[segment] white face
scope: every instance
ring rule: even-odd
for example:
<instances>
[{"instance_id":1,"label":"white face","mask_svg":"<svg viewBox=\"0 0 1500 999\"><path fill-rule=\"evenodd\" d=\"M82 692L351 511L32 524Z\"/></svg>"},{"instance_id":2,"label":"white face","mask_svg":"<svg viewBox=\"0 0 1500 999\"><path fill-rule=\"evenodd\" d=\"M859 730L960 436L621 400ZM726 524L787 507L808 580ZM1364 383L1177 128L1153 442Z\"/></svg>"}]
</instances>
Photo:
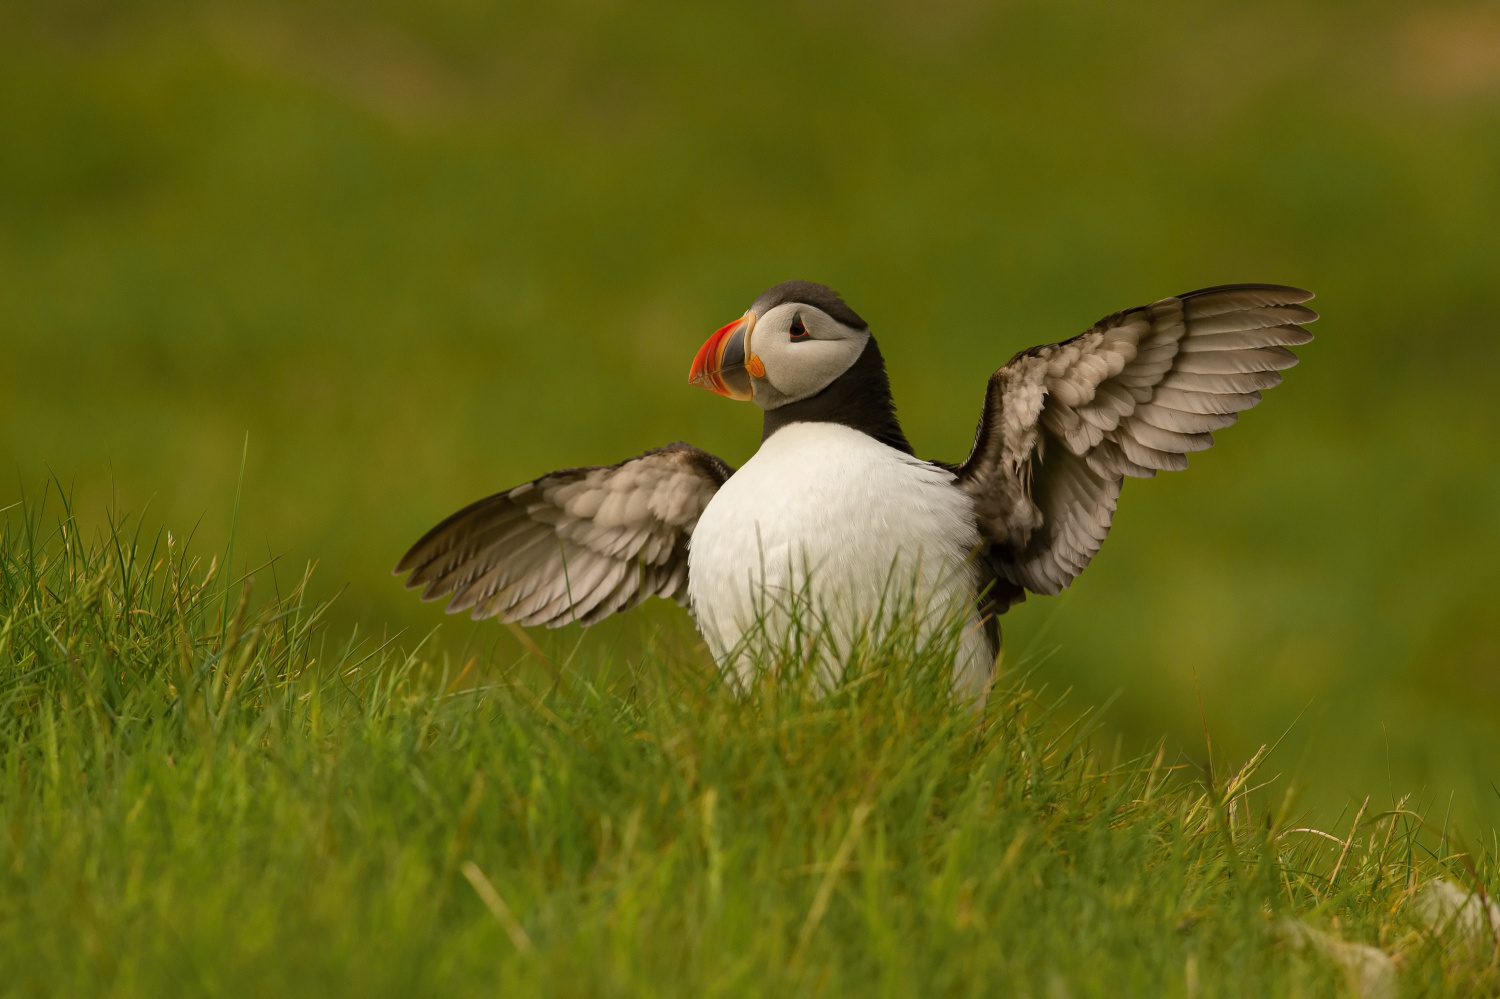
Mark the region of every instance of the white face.
<instances>
[{"instance_id":1,"label":"white face","mask_svg":"<svg viewBox=\"0 0 1500 999\"><path fill-rule=\"evenodd\" d=\"M857 330L841 323L814 306L800 303L785 303L769 310L757 319L750 334L747 353L758 357L764 367L764 376L751 378L754 403L767 411L815 395L850 368L863 352L870 336L868 330Z\"/></svg>"}]
</instances>

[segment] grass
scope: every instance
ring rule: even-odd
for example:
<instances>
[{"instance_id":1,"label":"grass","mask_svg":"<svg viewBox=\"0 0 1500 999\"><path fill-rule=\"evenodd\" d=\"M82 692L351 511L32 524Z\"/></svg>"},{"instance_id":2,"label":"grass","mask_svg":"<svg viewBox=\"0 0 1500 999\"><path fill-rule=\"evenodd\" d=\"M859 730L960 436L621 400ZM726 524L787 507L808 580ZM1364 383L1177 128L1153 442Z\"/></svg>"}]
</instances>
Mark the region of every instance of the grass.
<instances>
[{"instance_id":1,"label":"grass","mask_svg":"<svg viewBox=\"0 0 1500 999\"><path fill-rule=\"evenodd\" d=\"M1411 901L1437 876L1490 894L1500 890L1494 847L1471 849L1410 811L1368 809L1327 833L1299 828L1295 794L1268 786L1266 752L1239 767L1195 767L1156 749L1137 757L1094 744L1088 715L1071 719L1023 674L1005 673L981 711L951 703L943 643L918 646L900 635L855 646L841 684L825 695L813 673L788 659L741 695L717 674L691 635L661 629L638 657L612 657L602 646L541 647L512 662L483 651L331 633L304 577L286 588L269 566L242 581L192 553L189 540L124 522L85 537L68 511L48 522L39 504L10 512L0 559L0 995L1031 995L1341 995L1349 986L1340 965L1303 941L1308 927L1396 955L1402 990L1424 995L1490 995L1499 984L1492 940L1467 945L1423 929Z\"/></svg>"}]
</instances>

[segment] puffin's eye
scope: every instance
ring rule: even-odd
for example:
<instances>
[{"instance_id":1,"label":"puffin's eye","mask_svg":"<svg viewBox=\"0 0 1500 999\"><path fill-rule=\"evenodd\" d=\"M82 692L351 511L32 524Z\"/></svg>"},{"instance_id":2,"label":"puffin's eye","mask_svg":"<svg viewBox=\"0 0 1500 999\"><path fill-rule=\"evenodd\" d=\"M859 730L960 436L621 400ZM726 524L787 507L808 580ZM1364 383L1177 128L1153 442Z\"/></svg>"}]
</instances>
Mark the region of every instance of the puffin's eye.
<instances>
[{"instance_id":1,"label":"puffin's eye","mask_svg":"<svg viewBox=\"0 0 1500 999\"><path fill-rule=\"evenodd\" d=\"M809 339L809 335L799 314L795 316L790 328L790 340L794 342Z\"/></svg>"}]
</instances>

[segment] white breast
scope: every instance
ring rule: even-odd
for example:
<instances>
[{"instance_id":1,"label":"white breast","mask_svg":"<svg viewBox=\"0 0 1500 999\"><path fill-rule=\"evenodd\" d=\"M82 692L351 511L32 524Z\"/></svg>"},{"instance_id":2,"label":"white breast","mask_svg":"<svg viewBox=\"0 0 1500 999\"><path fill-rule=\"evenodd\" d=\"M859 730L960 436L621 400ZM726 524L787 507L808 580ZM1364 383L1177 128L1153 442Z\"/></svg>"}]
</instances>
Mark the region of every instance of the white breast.
<instances>
[{"instance_id":1,"label":"white breast","mask_svg":"<svg viewBox=\"0 0 1500 999\"><path fill-rule=\"evenodd\" d=\"M689 595L697 621L719 662L744 677L750 658L734 654L749 629L760 619L774 642L793 616L806 614L803 596L811 599L811 610L831 623L835 641L881 624L878 618L894 597L916 601L918 615L933 628L955 613L966 615L965 636L955 668L955 685L977 694L991 671L992 655L972 607L976 578L969 556L979 541L971 504L946 470L897 451L856 430L830 423L799 423L779 429L718 491L696 524L689 551Z\"/></svg>"}]
</instances>

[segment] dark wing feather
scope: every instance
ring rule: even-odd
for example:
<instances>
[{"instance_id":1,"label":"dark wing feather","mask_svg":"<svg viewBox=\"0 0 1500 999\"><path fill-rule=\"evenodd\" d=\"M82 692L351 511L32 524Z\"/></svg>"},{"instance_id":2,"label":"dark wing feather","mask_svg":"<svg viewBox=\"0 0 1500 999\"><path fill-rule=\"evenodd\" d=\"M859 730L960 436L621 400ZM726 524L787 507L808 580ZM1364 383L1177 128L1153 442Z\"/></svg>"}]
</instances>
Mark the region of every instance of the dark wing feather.
<instances>
[{"instance_id":1,"label":"dark wing feather","mask_svg":"<svg viewBox=\"0 0 1500 999\"><path fill-rule=\"evenodd\" d=\"M715 455L677 442L614 465L563 469L469 505L433 528L404 555L394 572L409 573L408 588L423 587L424 601L449 596L448 612L471 610L474 618L497 617L527 625L591 624L653 596L686 600L687 543L701 512L733 470Z\"/></svg>"},{"instance_id":2,"label":"dark wing feather","mask_svg":"<svg viewBox=\"0 0 1500 999\"><path fill-rule=\"evenodd\" d=\"M1246 284L1208 288L1111 315L1074 339L1021 352L991 377L973 451L958 470L958 482L972 496L982 533L989 541L988 561L1019 598L1021 587L1042 594L1058 594L1085 568L1107 537L1124 476L1151 477L1158 471L1185 469L1188 453L1212 446L1212 432L1235 422L1238 412L1258 404L1261 391L1280 383L1280 372L1298 362L1288 348L1313 339L1303 327L1318 315L1301 304L1314 296L1286 286Z\"/></svg>"}]
</instances>

